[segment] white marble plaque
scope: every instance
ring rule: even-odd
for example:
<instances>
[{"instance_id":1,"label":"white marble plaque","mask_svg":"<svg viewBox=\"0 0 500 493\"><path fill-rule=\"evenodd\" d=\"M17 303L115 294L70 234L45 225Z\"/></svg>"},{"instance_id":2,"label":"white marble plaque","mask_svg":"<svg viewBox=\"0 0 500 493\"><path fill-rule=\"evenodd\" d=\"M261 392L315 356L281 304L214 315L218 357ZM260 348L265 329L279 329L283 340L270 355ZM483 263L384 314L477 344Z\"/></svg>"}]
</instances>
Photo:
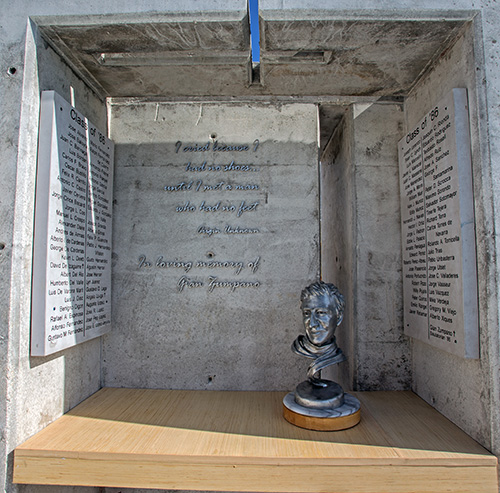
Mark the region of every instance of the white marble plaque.
<instances>
[{"instance_id":1,"label":"white marble plaque","mask_svg":"<svg viewBox=\"0 0 500 493\"><path fill-rule=\"evenodd\" d=\"M108 331L111 323L111 251L113 158L114 144L79 112L53 91L44 91L42 95L41 103L36 194L33 276L31 355L44 356L96 337Z\"/></svg>"},{"instance_id":2,"label":"white marble plaque","mask_svg":"<svg viewBox=\"0 0 500 493\"><path fill-rule=\"evenodd\" d=\"M478 331L478 301L472 179L467 89L453 89L446 97L433 107L399 143L399 155L403 256L404 314L405 334L457 355L468 358L479 358Z\"/></svg>"}]
</instances>

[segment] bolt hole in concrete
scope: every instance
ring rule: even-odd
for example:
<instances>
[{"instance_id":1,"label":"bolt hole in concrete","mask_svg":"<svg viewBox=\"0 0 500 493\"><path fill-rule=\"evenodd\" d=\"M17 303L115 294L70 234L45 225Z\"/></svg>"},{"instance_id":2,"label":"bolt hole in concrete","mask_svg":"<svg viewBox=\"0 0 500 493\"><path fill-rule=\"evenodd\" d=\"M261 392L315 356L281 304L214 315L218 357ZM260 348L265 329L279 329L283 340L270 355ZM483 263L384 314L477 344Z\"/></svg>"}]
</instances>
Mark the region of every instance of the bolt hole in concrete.
<instances>
[{"instance_id":1,"label":"bolt hole in concrete","mask_svg":"<svg viewBox=\"0 0 500 493\"><path fill-rule=\"evenodd\" d=\"M9 67L7 72L8 72L9 75L15 75L17 71L18 70L14 67Z\"/></svg>"},{"instance_id":2,"label":"bolt hole in concrete","mask_svg":"<svg viewBox=\"0 0 500 493\"><path fill-rule=\"evenodd\" d=\"M6 246L6 244L1 242L0 243L0 251L4 250Z\"/></svg>"},{"instance_id":3,"label":"bolt hole in concrete","mask_svg":"<svg viewBox=\"0 0 500 493\"><path fill-rule=\"evenodd\" d=\"M215 140L217 138L217 134L215 133L211 133L209 138L212 140Z\"/></svg>"}]
</instances>

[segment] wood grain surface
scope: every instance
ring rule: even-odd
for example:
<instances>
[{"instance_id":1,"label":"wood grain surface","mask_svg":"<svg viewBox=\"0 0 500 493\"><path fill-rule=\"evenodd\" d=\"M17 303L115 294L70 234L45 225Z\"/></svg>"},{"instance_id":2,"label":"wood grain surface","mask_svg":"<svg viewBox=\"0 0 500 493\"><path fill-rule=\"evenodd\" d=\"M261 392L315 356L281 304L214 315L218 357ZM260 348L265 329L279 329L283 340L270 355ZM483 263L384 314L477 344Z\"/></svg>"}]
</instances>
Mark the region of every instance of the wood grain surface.
<instances>
[{"instance_id":1,"label":"wood grain surface","mask_svg":"<svg viewBox=\"0 0 500 493\"><path fill-rule=\"evenodd\" d=\"M14 482L19 483L224 491L373 493L462 492L498 493L497 478L497 459L412 392L373 392L353 393L361 402L361 422L353 428L332 432L311 431L293 426L282 415L283 392L226 392L104 388L15 449Z\"/></svg>"}]
</instances>

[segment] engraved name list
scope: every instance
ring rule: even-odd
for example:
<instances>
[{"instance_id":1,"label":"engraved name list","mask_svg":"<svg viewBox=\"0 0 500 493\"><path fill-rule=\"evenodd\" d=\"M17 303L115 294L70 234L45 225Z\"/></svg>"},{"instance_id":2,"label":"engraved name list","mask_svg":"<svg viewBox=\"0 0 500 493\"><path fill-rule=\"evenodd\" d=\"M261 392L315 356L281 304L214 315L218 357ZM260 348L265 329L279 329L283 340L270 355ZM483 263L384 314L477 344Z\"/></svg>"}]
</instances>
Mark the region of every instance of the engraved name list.
<instances>
[{"instance_id":1,"label":"engraved name list","mask_svg":"<svg viewBox=\"0 0 500 493\"><path fill-rule=\"evenodd\" d=\"M111 321L111 252L113 143L73 107L53 91L47 91L42 94L37 175L33 275L32 354L36 356L47 355L103 334L109 330Z\"/></svg>"},{"instance_id":2,"label":"engraved name list","mask_svg":"<svg viewBox=\"0 0 500 493\"><path fill-rule=\"evenodd\" d=\"M478 358L477 285L470 145L467 93L465 89L455 89L436 105L399 143L399 154L402 225L405 332L411 336L463 357Z\"/></svg>"}]
</instances>

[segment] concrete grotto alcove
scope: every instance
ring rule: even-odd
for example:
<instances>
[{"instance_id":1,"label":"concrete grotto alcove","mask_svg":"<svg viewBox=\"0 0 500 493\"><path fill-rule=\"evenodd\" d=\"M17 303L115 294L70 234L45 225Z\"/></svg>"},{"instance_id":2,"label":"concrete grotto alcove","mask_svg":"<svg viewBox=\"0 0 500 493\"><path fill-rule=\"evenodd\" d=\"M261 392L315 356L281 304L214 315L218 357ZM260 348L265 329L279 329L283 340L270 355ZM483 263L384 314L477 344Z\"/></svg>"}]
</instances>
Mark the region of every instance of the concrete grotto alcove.
<instances>
[{"instance_id":1,"label":"concrete grotto alcove","mask_svg":"<svg viewBox=\"0 0 500 493\"><path fill-rule=\"evenodd\" d=\"M337 285L347 298L346 315L337 337L349 361L330 375L352 390L414 390L487 448L490 443L491 410L481 397L488 388L486 349L478 361L461 360L404 337L402 317L401 246L397 142L433 101L457 86L469 89L474 174L481 175L481 153L475 66L477 47L472 13L409 19L392 15L351 19L330 13L320 18L262 10L260 80L251 64L247 12L197 14L178 14L67 18L47 17L32 18L33 91L54 89L102 128L107 128L116 145L113 240L113 329L108 335L71 350L61 397L67 410L100 387L236 390L290 390L302 377L307 363L292 354L288 346L302 327L298 299L301 288L318 276ZM215 278L246 283L248 287L208 289ZM217 152L197 149L219 143L249 148ZM216 276L204 264L215 260L232 264ZM485 318L485 283L479 278L480 308ZM240 235L225 233L226 227L245 229ZM55 361L32 358L32 367ZM483 219L479 206L476 217L480 231ZM479 265L487 257L478 247ZM476 190L476 205L481 203L481 191ZM27 436L38 429L29 423ZM238 216L242 204L247 212Z\"/></svg>"},{"instance_id":2,"label":"concrete grotto alcove","mask_svg":"<svg viewBox=\"0 0 500 493\"><path fill-rule=\"evenodd\" d=\"M300 288L322 272L323 279L338 283L348 299L348 315L338 335L350 355L343 377L345 386L362 390L406 389L411 386L410 341L402 335L398 179L396 142L403 134L403 98L444 50L455 42L469 17L429 20L343 19L331 13L318 22L312 17L283 19L278 11L262 11L260 83L252 75L247 12L206 13L202 22L187 14L79 19L35 18L41 37L68 62L91 89L107 98L107 127L116 143L113 282L115 330L103 339L102 384L142 387L274 389L290 388L302 370L287 346L301 326L297 300ZM196 202L188 191L169 195L162 188L207 173L185 171L186 164L203 154L176 152L176 142L202 145L219 141L250 144L258 139L259 147L245 163L261 164L268 173L259 175L260 192L241 195L242 199L260 202L264 223L274 211L265 201L273 198L274 186L282 208L273 220L303 223L287 237L280 237L269 223L261 243L239 238L235 252L219 238L196 234L197 228L210 222L198 217L185 224L174 211L176 205ZM234 312L223 316L232 301L218 297L220 307L206 298L196 310L198 300L172 294L180 269L141 271L139 258L201 261L208 251L232 261L230 251L248 263L251 257L262 257L261 274L276 286L260 300L234 302ZM183 356L194 362L207 346L221 349L189 376L189 369L181 370ZM278 248L281 242L287 262L272 269L272 256L258 254L265 244ZM253 320L251 329L243 328L238 343L231 328L237 318ZM242 154L212 154L208 163L227 165ZM349 157L340 164L329 166L338 146ZM272 177L269 172L288 165L298 167L293 174L283 171ZM267 309L249 313L245 308L255 303ZM316 178L319 154L323 165L318 186ZM214 335L215 327L229 329L221 338ZM281 329L281 334L268 334L267 324ZM270 349L277 336L284 350ZM307 268L296 270L299 264L305 251ZM302 246L289 241L298 237L307 238ZM309 197L305 204L295 204L300 195ZM330 168L345 177L332 179ZM370 217L373 210L380 212L374 222ZM186 228L196 232L190 236L180 231ZM295 210L288 214L282 212L294 204ZM267 367L267 375L254 376ZM277 274L287 272L283 283ZM203 317L208 317L202 337ZM195 248L185 257L184 248ZM218 174L219 182L229 175Z\"/></svg>"}]
</instances>

